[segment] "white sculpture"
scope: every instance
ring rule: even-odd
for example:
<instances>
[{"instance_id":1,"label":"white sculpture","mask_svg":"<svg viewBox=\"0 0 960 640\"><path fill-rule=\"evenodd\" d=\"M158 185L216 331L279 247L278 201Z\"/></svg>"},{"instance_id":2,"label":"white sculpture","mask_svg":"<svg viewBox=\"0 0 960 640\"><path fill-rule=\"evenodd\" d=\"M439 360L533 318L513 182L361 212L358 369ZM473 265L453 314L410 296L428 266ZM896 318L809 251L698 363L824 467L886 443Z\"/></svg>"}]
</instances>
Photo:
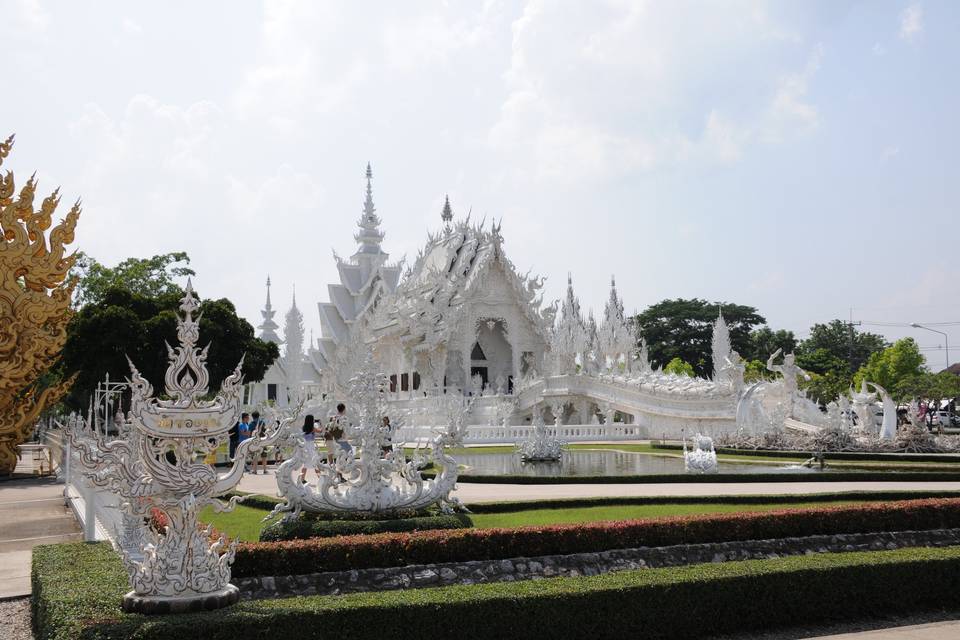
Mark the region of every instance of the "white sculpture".
<instances>
[{"instance_id":1,"label":"white sculpture","mask_svg":"<svg viewBox=\"0 0 960 640\"><path fill-rule=\"evenodd\" d=\"M129 532L129 539L149 541L136 555L130 548L123 549L123 561L133 590L123 598L124 610L146 613L162 613L214 608L231 604L239 598L238 590L229 583L235 543L225 547L223 537L210 542L211 528L198 525L198 513L209 505L217 511L231 510L239 498L224 503L214 498L234 488L243 476L245 458L273 444L279 438L280 428L272 430L264 437L252 437L239 445L232 467L223 476L206 460L227 439L229 429L236 423L241 411L241 364L224 380L215 400L202 400L208 391L208 374L205 363L208 347L198 349L199 325L192 317L198 306L189 280L180 308L184 317L178 320L178 348L168 348L170 362L165 378L166 400L155 399L151 386L130 362L132 398L124 439L107 442L99 435L85 434L83 421L74 418L66 430L84 473L94 485L112 490L121 496L121 507L138 521L139 531ZM166 522L160 531L149 529L146 523L150 517Z\"/></svg>"},{"instance_id":2,"label":"white sculpture","mask_svg":"<svg viewBox=\"0 0 960 640\"><path fill-rule=\"evenodd\" d=\"M470 408L470 399L451 394L428 399L436 405L436 414L444 417L442 429L432 440L430 456L438 473L434 479L424 479L418 469L418 461L405 459L403 448L397 447L385 452L385 445L391 431L382 421L388 410L385 394L390 381L386 375L378 373L369 354L364 366L351 380L346 402L352 424L345 429L358 450L358 456L340 450L332 464L318 461L308 442L294 429L287 434L296 446L294 456L280 465L276 475L279 492L284 499L265 520L283 512L294 518L302 511L328 513L388 513L404 510L420 510L436 503L444 513L463 508L459 501L449 495L455 486L458 473L457 462L444 450L461 444L466 428L465 418ZM303 484L299 478L299 470L306 465L314 465L318 471L317 485ZM391 416L395 429L399 417Z\"/></svg>"},{"instance_id":3,"label":"white sculpture","mask_svg":"<svg viewBox=\"0 0 960 640\"><path fill-rule=\"evenodd\" d=\"M868 391L866 380L861 380L861 387L859 391L854 391L851 387L850 394L853 406L853 410L857 417L859 429L863 432L869 434L874 434L876 431L875 419L872 411L873 405L877 398L877 393Z\"/></svg>"},{"instance_id":4,"label":"white sculpture","mask_svg":"<svg viewBox=\"0 0 960 640\"><path fill-rule=\"evenodd\" d=\"M699 434L692 438L690 451L688 450L686 438L683 442L684 468L688 472L694 472L703 474L708 473L716 473L718 469L718 465L717 456L712 438Z\"/></svg>"},{"instance_id":5,"label":"white sculpture","mask_svg":"<svg viewBox=\"0 0 960 640\"><path fill-rule=\"evenodd\" d=\"M769 371L782 374L785 391L785 399L787 411L787 417L794 418L794 405L799 394L797 380L797 375L802 375L805 380L810 380L809 374L795 364L795 354L786 354L781 365L774 365L775 359L782 353L782 349L778 349L767 360L766 367Z\"/></svg>"},{"instance_id":6,"label":"white sculpture","mask_svg":"<svg viewBox=\"0 0 960 640\"><path fill-rule=\"evenodd\" d=\"M536 410L533 417L533 431L530 437L519 442L517 446L522 460L526 462L547 461L556 461L562 457L564 442L548 433L543 417L542 411Z\"/></svg>"}]
</instances>

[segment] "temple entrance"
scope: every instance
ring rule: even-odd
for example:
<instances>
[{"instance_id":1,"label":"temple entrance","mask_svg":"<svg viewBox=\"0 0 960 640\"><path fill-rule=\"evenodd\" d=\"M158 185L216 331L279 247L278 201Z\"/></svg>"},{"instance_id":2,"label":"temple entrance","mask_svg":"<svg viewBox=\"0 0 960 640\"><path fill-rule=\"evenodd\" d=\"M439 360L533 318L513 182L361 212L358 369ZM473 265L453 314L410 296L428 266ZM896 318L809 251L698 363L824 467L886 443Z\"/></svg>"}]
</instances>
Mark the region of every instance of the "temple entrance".
<instances>
[{"instance_id":1,"label":"temple entrance","mask_svg":"<svg viewBox=\"0 0 960 640\"><path fill-rule=\"evenodd\" d=\"M496 391L498 386L502 386L502 391L509 391L513 376L513 358L512 347L507 338L506 322L499 318L482 318L477 321L477 329L476 340L471 351L471 359L470 366L471 376L480 375L485 385L490 384Z\"/></svg>"}]
</instances>

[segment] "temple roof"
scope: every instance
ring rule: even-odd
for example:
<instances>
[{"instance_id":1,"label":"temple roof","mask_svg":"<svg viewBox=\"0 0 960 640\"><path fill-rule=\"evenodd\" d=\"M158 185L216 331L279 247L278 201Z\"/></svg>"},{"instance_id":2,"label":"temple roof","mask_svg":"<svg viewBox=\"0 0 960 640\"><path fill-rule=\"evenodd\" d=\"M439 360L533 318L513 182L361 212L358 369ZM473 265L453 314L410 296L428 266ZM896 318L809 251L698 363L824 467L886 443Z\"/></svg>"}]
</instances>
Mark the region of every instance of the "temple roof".
<instances>
[{"instance_id":1,"label":"temple roof","mask_svg":"<svg viewBox=\"0 0 960 640\"><path fill-rule=\"evenodd\" d=\"M380 333L398 334L417 350L428 349L443 341L459 323L465 303L471 300L492 266L499 263L522 312L546 341L547 324L541 310L543 279L519 275L503 250L503 241L498 223L488 226L471 224L469 219L453 223L449 216L450 206L447 200L444 207L444 227L438 234L431 234L411 269L378 319L375 329Z\"/></svg>"}]
</instances>

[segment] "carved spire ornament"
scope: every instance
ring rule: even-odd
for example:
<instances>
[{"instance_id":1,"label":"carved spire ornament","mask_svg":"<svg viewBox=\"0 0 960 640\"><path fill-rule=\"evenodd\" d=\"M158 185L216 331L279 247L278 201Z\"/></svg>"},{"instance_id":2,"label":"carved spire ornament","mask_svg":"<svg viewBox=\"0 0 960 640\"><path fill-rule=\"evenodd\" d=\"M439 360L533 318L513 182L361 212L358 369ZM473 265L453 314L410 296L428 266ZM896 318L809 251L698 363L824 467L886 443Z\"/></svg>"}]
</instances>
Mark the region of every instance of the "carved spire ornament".
<instances>
[{"instance_id":1,"label":"carved spire ornament","mask_svg":"<svg viewBox=\"0 0 960 640\"><path fill-rule=\"evenodd\" d=\"M270 291L271 285L269 274L266 283L267 290L265 307L261 312L263 318L263 322L258 328L260 331L260 339L278 344L282 342L276 332L278 326L274 319L275 312L272 306Z\"/></svg>"},{"instance_id":2,"label":"carved spire ornament","mask_svg":"<svg viewBox=\"0 0 960 640\"><path fill-rule=\"evenodd\" d=\"M121 439L108 442L76 416L65 429L73 449L77 452L82 473L96 486L119 494L121 508L136 522L139 530L132 538L147 541L142 548L122 548L123 561L132 589L123 599L124 610L145 613L181 612L215 608L236 602L240 592L229 583L236 542L226 546L223 537L212 540L212 529L197 522L200 511L208 505L218 512L229 511L239 500L235 496L227 504L215 498L233 489L242 478L246 456L255 456L276 442L285 425L283 420L263 437L254 436L238 445L232 467L222 475L208 462L215 451L229 438L228 432L240 416L242 388L241 362L225 380L214 399L208 400L207 346L198 348L199 324L193 316L199 305L188 280L177 328L178 347L168 347L169 364L164 380L166 400L155 398L151 384L130 364L131 405L129 422ZM159 512L167 524L158 531L147 526L145 521Z\"/></svg>"},{"instance_id":3,"label":"carved spire ornament","mask_svg":"<svg viewBox=\"0 0 960 640\"><path fill-rule=\"evenodd\" d=\"M0 176L0 475L11 475L17 463L17 446L28 438L40 413L58 401L71 386L73 378L41 389L38 381L53 365L66 340L66 326L71 316L70 303L75 281L66 277L75 260L75 253L65 257L65 246L74 241L74 229L81 211L79 201L73 205L64 219L47 234L52 224L52 217L60 201L59 189L44 199L39 209L34 211L34 201L37 184L34 175L29 178L16 197L13 172ZM14 137L0 143L0 165L12 150Z\"/></svg>"}]
</instances>

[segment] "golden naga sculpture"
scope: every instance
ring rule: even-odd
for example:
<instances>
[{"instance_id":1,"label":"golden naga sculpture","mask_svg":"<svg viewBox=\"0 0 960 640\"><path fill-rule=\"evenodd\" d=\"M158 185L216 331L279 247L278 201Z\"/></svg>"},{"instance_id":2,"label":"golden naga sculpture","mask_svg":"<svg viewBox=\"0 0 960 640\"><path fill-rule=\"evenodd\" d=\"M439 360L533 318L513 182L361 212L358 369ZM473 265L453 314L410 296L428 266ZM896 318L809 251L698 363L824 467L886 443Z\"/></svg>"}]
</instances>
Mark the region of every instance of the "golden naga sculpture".
<instances>
[{"instance_id":1,"label":"golden naga sculpture","mask_svg":"<svg viewBox=\"0 0 960 640\"><path fill-rule=\"evenodd\" d=\"M64 245L73 243L75 226L80 213L79 200L71 209L64 220L46 234L52 223L52 216L59 203L58 190L43 200L39 210L34 211L34 200L37 183L33 175L15 197L14 175L8 170L0 179L0 328L0 475L11 475L17 463L17 446L28 438L40 413L59 400L69 388L72 379L41 389L38 380L54 364L66 340L66 326L72 314L70 303L75 282L66 277L75 260L75 255L64 256ZM13 135L0 143L0 166L13 147Z\"/></svg>"}]
</instances>

